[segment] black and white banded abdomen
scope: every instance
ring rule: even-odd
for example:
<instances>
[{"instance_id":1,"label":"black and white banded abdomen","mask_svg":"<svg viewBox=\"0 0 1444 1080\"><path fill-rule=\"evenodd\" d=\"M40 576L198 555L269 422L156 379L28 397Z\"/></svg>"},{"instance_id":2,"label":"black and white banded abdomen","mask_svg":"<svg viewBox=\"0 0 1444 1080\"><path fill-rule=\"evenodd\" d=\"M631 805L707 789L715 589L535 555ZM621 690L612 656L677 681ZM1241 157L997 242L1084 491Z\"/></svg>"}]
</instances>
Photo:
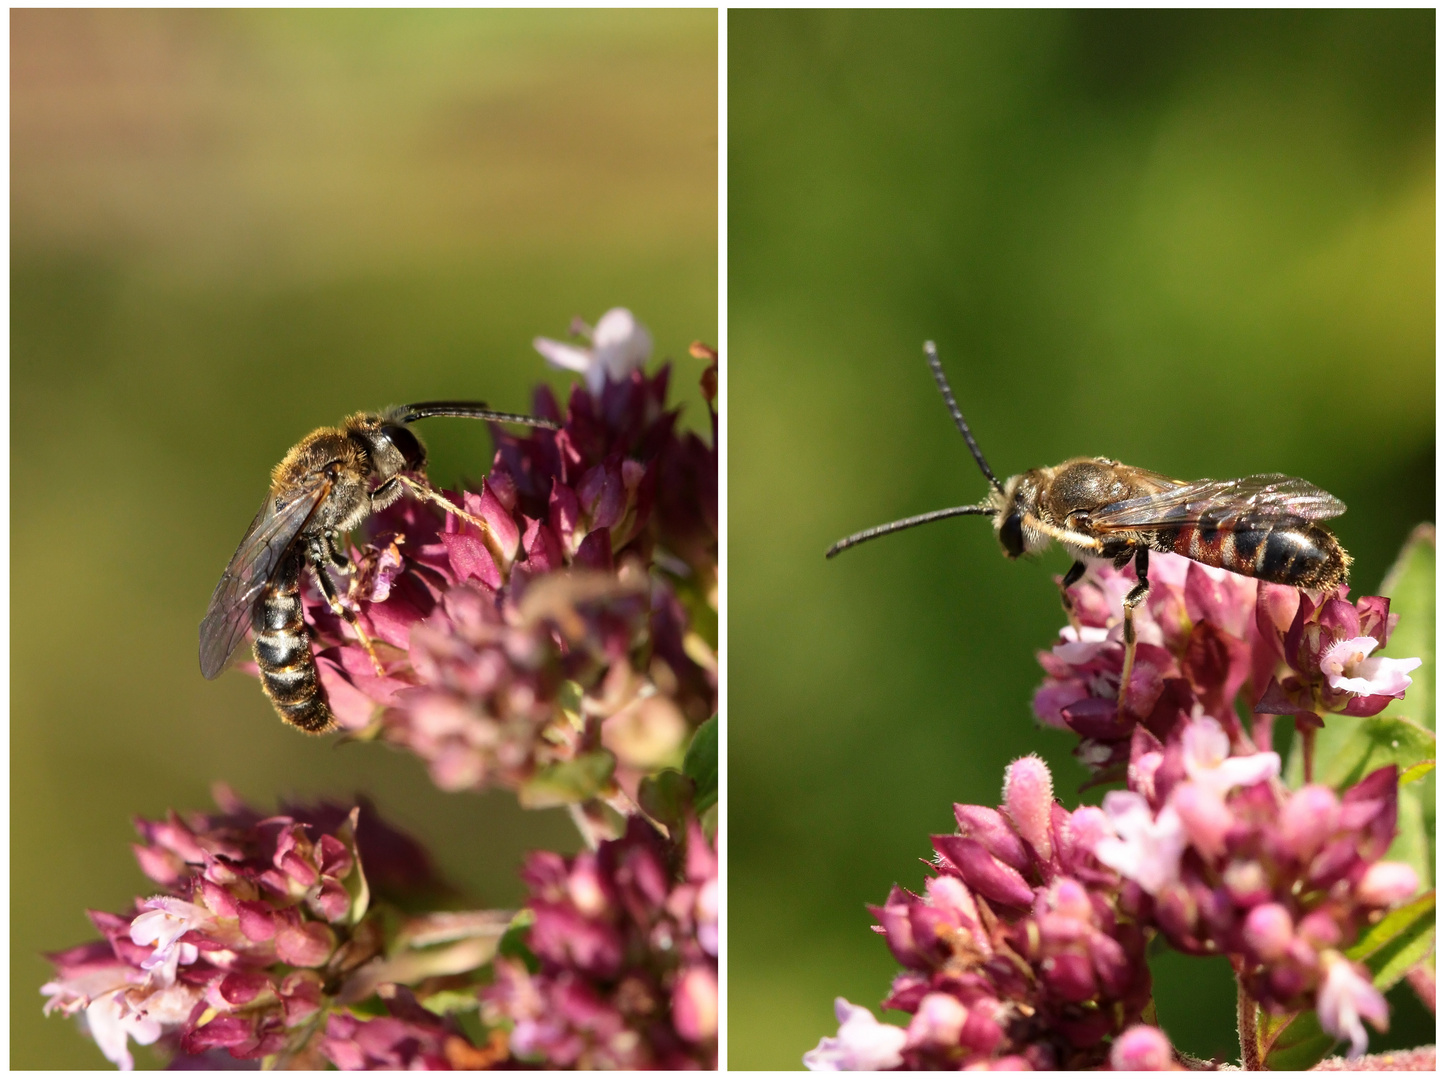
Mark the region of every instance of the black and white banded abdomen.
<instances>
[{"instance_id":1,"label":"black and white banded abdomen","mask_svg":"<svg viewBox=\"0 0 1444 1080\"><path fill-rule=\"evenodd\" d=\"M335 721L320 683L304 620L300 589L301 556L294 552L287 556L256 605L252 615L253 653L259 669L262 686L282 719L306 732L318 734L334 729Z\"/></svg>"}]
</instances>

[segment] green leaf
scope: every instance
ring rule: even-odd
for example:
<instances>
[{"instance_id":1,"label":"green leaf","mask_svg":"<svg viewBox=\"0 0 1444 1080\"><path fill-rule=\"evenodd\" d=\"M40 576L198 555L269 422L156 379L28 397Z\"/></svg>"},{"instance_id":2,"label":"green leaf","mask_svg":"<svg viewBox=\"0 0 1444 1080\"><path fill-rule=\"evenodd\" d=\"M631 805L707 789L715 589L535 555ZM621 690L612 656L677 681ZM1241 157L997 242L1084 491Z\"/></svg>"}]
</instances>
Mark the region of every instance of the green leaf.
<instances>
[{"instance_id":1,"label":"green leaf","mask_svg":"<svg viewBox=\"0 0 1444 1080\"><path fill-rule=\"evenodd\" d=\"M1346 951L1348 958L1363 961L1373 974L1373 983L1382 992L1386 992L1399 982L1410 968L1429 955L1433 947L1435 932L1435 893L1431 891L1411 903L1393 911L1367 931L1354 946Z\"/></svg>"},{"instance_id":2,"label":"green leaf","mask_svg":"<svg viewBox=\"0 0 1444 1080\"><path fill-rule=\"evenodd\" d=\"M1337 1041L1335 1037L1323 1031L1314 1012L1309 1010L1295 1014L1292 1018L1266 1025L1269 1031L1277 1030L1265 1059L1265 1067L1270 1070L1305 1071L1326 1057Z\"/></svg>"},{"instance_id":3,"label":"green leaf","mask_svg":"<svg viewBox=\"0 0 1444 1080\"><path fill-rule=\"evenodd\" d=\"M454 1013L474 1011L479 1008L480 1002L473 987L463 989L445 989L419 1000L420 1005L437 1015L446 1015Z\"/></svg>"},{"instance_id":4,"label":"green leaf","mask_svg":"<svg viewBox=\"0 0 1444 1080\"><path fill-rule=\"evenodd\" d=\"M643 779L639 786L638 801L643 811L655 820L666 826L669 834L675 837L691 813L694 802L695 782L690 778L670 768Z\"/></svg>"},{"instance_id":5,"label":"green leaf","mask_svg":"<svg viewBox=\"0 0 1444 1080\"><path fill-rule=\"evenodd\" d=\"M498 955L519 961L525 965L528 971L534 974L540 970L540 963L527 944L527 933L535 921L535 913L525 908L518 911L498 945Z\"/></svg>"},{"instance_id":6,"label":"green leaf","mask_svg":"<svg viewBox=\"0 0 1444 1080\"><path fill-rule=\"evenodd\" d=\"M597 751L578 756L570 761L558 763L539 770L518 792L518 800L524 808L535 809L556 807L584 801L597 793L612 777L615 761L611 754L605 751Z\"/></svg>"},{"instance_id":7,"label":"green leaf","mask_svg":"<svg viewBox=\"0 0 1444 1080\"><path fill-rule=\"evenodd\" d=\"M1434 759L1427 759L1416 764L1403 771L1400 776L1399 783L1401 788L1409 784L1422 779L1433 771L1436 763Z\"/></svg>"},{"instance_id":8,"label":"green leaf","mask_svg":"<svg viewBox=\"0 0 1444 1080\"><path fill-rule=\"evenodd\" d=\"M1420 762L1434 757L1436 742L1433 732L1407 718L1382 714L1373 717L1361 718L1333 715L1327 716L1324 730L1319 732L1315 753L1315 780L1342 791L1378 768L1392 764L1398 765L1401 772ZM1329 732L1333 737L1325 739L1325 732Z\"/></svg>"},{"instance_id":9,"label":"green leaf","mask_svg":"<svg viewBox=\"0 0 1444 1080\"><path fill-rule=\"evenodd\" d=\"M351 926L358 925L366 914L370 904L369 884L366 879L355 837L360 808L354 806L346 821L338 831L338 836L348 849L352 857L353 863L351 871L342 882L351 900L348 921Z\"/></svg>"},{"instance_id":10,"label":"green leaf","mask_svg":"<svg viewBox=\"0 0 1444 1080\"><path fill-rule=\"evenodd\" d=\"M1423 663L1409 675L1413 681L1402 700L1391 702L1382 715L1388 716L1409 715L1430 731L1435 729L1433 696L1435 659L1434 623L1435 605L1435 531L1433 525L1423 524L1416 527L1380 587L1380 595L1391 597L1390 613L1399 615L1398 625L1380 655L1398 658L1418 657Z\"/></svg>"},{"instance_id":11,"label":"green leaf","mask_svg":"<svg viewBox=\"0 0 1444 1080\"><path fill-rule=\"evenodd\" d=\"M686 752L683 767L684 774L692 779L696 786L694 805L699 815L718 802L718 718L714 715L697 730Z\"/></svg>"}]
</instances>

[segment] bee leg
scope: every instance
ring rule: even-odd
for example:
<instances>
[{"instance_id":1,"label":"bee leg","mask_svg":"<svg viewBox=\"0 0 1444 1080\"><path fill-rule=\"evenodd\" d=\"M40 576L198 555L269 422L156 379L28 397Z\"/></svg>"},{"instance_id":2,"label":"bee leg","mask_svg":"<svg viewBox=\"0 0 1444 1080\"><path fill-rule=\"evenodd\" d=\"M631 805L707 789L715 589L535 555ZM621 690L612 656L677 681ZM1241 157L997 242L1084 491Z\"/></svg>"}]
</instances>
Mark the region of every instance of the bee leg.
<instances>
[{"instance_id":1,"label":"bee leg","mask_svg":"<svg viewBox=\"0 0 1444 1080\"><path fill-rule=\"evenodd\" d=\"M477 526L485 536L490 536L490 531L484 520L460 508L428 485L424 485L405 475L399 475L396 479L400 480L418 497L435 503L459 518Z\"/></svg>"},{"instance_id":2,"label":"bee leg","mask_svg":"<svg viewBox=\"0 0 1444 1080\"><path fill-rule=\"evenodd\" d=\"M332 611L350 624L368 655L378 677L384 677L385 671L377 655L370 637L360 622L357 612L351 604L342 601L326 564L337 561L338 556L350 563L349 557L340 554L336 546L329 536L317 536L311 540L309 550L311 566L323 595ZM352 598L348 588L348 600Z\"/></svg>"},{"instance_id":3,"label":"bee leg","mask_svg":"<svg viewBox=\"0 0 1444 1080\"><path fill-rule=\"evenodd\" d=\"M325 537L330 562L347 575L354 577L357 569L353 561L341 545L339 534L334 531L329 531Z\"/></svg>"},{"instance_id":4,"label":"bee leg","mask_svg":"<svg viewBox=\"0 0 1444 1080\"><path fill-rule=\"evenodd\" d=\"M1147 596L1150 586L1147 576L1148 570L1148 549L1139 548L1133 559L1138 582L1125 597L1123 603L1123 632L1125 652L1123 668L1118 697L1118 707L1121 714L1125 706L1128 687L1134 663L1136 648L1136 634L1134 626L1134 610Z\"/></svg>"},{"instance_id":5,"label":"bee leg","mask_svg":"<svg viewBox=\"0 0 1444 1080\"><path fill-rule=\"evenodd\" d=\"M1060 582L1060 590L1062 605L1070 624L1077 633L1079 626L1073 602L1069 594L1069 589L1080 581L1086 572L1087 565L1080 561L1075 561Z\"/></svg>"}]
</instances>

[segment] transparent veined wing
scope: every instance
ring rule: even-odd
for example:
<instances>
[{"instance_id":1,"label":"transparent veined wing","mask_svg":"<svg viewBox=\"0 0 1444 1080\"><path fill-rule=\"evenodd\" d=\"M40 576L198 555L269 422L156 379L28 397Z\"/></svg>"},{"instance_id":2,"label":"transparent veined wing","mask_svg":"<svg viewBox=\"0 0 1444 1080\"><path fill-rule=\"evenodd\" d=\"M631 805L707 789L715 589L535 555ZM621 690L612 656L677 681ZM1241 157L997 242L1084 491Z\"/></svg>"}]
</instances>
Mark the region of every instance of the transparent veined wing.
<instances>
[{"instance_id":1,"label":"transparent veined wing","mask_svg":"<svg viewBox=\"0 0 1444 1080\"><path fill-rule=\"evenodd\" d=\"M200 665L203 676L210 680L219 675L245 636L255 602L276 572L295 539L330 492L331 481L322 474L313 483L280 496L269 496L257 514L217 585L200 628Z\"/></svg>"},{"instance_id":2,"label":"transparent veined wing","mask_svg":"<svg viewBox=\"0 0 1444 1080\"><path fill-rule=\"evenodd\" d=\"M1309 482L1282 474L1270 473L1229 480L1202 480L1185 484L1151 495L1119 501L1108 505L1090 515L1089 526L1100 532L1192 524L1198 523L1204 514L1211 512L1215 515L1253 513L1273 517L1291 516L1311 520L1326 520L1343 514L1347 508L1343 502Z\"/></svg>"}]
</instances>

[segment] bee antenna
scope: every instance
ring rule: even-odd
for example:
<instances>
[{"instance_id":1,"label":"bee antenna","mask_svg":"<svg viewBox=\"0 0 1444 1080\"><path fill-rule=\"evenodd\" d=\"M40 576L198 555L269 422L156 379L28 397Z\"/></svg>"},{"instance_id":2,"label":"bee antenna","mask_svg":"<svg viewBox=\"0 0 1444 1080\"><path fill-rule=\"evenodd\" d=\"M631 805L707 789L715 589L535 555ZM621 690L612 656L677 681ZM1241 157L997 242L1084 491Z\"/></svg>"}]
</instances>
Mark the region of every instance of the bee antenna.
<instances>
[{"instance_id":1,"label":"bee antenna","mask_svg":"<svg viewBox=\"0 0 1444 1080\"><path fill-rule=\"evenodd\" d=\"M404 423L410 423L418 419L443 416L481 419L498 422L512 423L541 428L557 430L559 426L552 421L520 414L490 410L484 402L452 401L430 401L401 406L390 412L391 419Z\"/></svg>"},{"instance_id":2,"label":"bee antenna","mask_svg":"<svg viewBox=\"0 0 1444 1080\"><path fill-rule=\"evenodd\" d=\"M844 538L830 547L825 556L830 559L842 551L861 543L881 536L911 528L915 526L950 517L969 515L996 515L996 508L987 504L963 506L939 510L873 527Z\"/></svg>"},{"instance_id":3,"label":"bee antenna","mask_svg":"<svg viewBox=\"0 0 1444 1080\"><path fill-rule=\"evenodd\" d=\"M965 419L956 402L938 356L935 342L927 341L924 345L925 354L939 388L956 425L963 436L972 454L986 478L998 492L1003 493L1003 486L991 470L976 442Z\"/></svg>"}]
</instances>

